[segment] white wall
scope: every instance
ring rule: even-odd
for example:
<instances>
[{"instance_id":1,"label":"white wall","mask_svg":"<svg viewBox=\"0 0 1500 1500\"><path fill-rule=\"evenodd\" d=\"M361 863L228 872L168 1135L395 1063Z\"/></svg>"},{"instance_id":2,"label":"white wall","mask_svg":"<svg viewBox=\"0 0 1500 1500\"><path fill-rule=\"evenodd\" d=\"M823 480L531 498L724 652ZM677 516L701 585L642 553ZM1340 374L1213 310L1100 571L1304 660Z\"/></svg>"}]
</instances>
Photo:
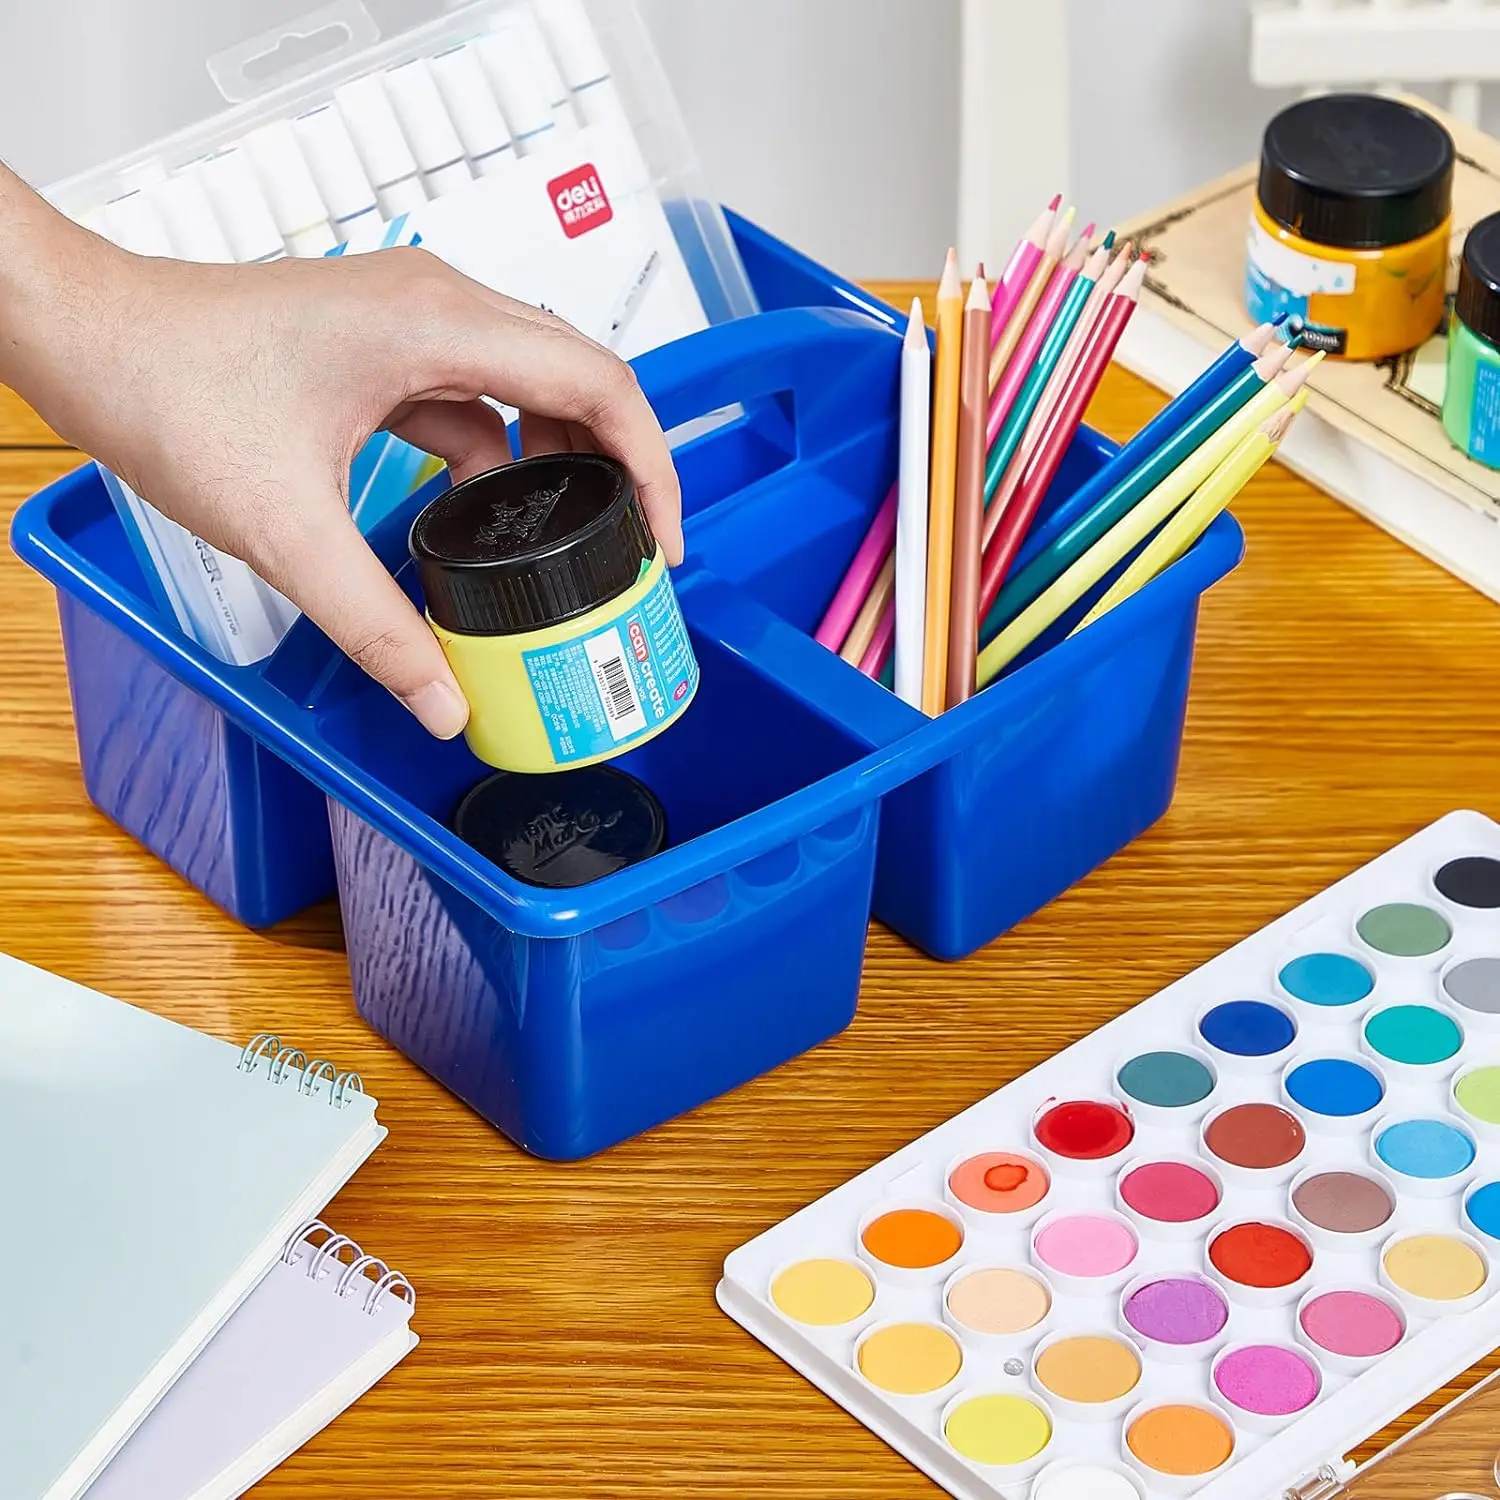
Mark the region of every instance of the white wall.
<instances>
[{"instance_id":1,"label":"white wall","mask_svg":"<svg viewBox=\"0 0 1500 1500\"><path fill-rule=\"evenodd\" d=\"M1294 95L1255 88L1248 78L1248 7L1241 0L1067 0L1071 82L1072 196L1101 226L1138 214L1257 156L1265 121Z\"/></svg>"},{"instance_id":2,"label":"white wall","mask_svg":"<svg viewBox=\"0 0 1500 1500\"><path fill-rule=\"evenodd\" d=\"M958 0L647 0L640 2L708 177L724 201L821 260L845 272L872 278L936 277L955 230L958 135Z\"/></svg>"}]
</instances>

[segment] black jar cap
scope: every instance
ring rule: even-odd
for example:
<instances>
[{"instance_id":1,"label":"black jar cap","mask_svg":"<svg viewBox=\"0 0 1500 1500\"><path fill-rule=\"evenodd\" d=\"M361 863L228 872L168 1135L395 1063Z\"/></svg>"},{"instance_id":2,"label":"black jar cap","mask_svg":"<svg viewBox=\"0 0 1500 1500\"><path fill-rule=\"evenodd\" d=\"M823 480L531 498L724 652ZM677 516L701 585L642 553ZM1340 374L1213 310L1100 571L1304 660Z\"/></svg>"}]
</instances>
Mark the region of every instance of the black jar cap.
<instances>
[{"instance_id":1,"label":"black jar cap","mask_svg":"<svg viewBox=\"0 0 1500 1500\"><path fill-rule=\"evenodd\" d=\"M1500 347L1500 212L1480 220L1470 230L1464 243L1455 307L1456 315L1468 328L1493 346Z\"/></svg>"},{"instance_id":2,"label":"black jar cap","mask_svg":"<svg viewBox=\"0 0 1500 1500\"><path fill-rule=\"evenodd\" d=\"M559 889L580 886L636 863L662 850L666 840L666 815L657 797L644 784L615 768L603 765L543 774L496 773L477 784L461 800L450 823L457 836L512 877L531 885Z\"/></svg>"},{"instance_id":3,"label":"black jar cap","mask_svg":"<svg viewBox=\"0 0 1500 1500\"><path fill-rule=\"evenodd\" d=\"M1452 139L1441 124L1417 108L1380 95L1334 94L1306 99L1280 112L1268 123L1263 140L1257 197L1268 217L1306 240L1331 247L1367 249L1404 244L1434 231L1450 214L1455 153Z\"/></svg>"},{"instance_id":4,"label":"black jar cap","mask_svg":"<svg viewBox=\"0 0 1500 1500\"><path fill-rule=\"evenodd\" d=\"M551 454L517 461L459 482L429 504L413 522L409 543L432 622L455 633L507 635L542 629L588 612L632 587L657 546L626 469L615 460L591 454Z\"/></svg>"}]
</instances>

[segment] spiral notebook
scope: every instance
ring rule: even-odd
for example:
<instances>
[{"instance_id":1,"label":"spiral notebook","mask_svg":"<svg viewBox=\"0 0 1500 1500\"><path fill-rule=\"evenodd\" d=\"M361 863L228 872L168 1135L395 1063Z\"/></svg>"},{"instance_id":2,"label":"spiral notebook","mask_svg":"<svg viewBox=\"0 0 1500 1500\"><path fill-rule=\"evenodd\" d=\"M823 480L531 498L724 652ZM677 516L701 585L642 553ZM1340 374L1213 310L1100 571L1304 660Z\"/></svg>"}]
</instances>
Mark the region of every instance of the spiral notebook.
<instances>
[{"instance_id":1,"label":"spiral notebook","mask_svg":"<svg viewBox=\"0 0 1500 1500\"><path fill-rule=\"evenodd\" d=\"M419 1342L409 1326L416 1297L407 1279L318 1221L296 1231L279 1261L126 1443L88 1492L87 1500L234 1500L362 1396Z\"/></svg>"},{"instance_id":2,"label":"spiral notebook","mask_svg":"<svg viewBox=\"0 0 1500 1500\"><path fill-rule=\"evenodd\" d=\"M318 1214L386 1134L357 1078L264 1037L240 1049L0 954L0 1199L5 1215L0 1241L0 1456L5 1500L74 1500L273 1265L294 1230Z\"/></svg>"}]
</instances>

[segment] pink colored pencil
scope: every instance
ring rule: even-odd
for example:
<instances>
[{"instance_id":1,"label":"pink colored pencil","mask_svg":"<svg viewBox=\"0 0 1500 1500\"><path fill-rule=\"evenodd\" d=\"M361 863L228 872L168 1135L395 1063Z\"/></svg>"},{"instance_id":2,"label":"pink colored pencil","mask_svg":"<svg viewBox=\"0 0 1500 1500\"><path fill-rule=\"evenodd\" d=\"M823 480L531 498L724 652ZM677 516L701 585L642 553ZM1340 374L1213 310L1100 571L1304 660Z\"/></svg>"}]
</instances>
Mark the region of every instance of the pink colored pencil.
<instances>
[{"instance_id":1,"label":"pink colored pencil","mask_svg":"<svg viewBox=\"0 0 1500 1500\"><path fill-rule=\"evenodd\" d=\"M1034 516L1093 395L1101 381L1125 327L1136 308L1146 269L1146 261L1137 260L1108 299L1089 336L1080 358L1053 413L1049 428L1033 457L1033 464L985 550L979 611L981 621L991 609Z\"/></svg>"},{"instance_id":2,"label":"pink colored pencil","mask_svg":"<svg viewBox=\"0 0 1500 1500\"><path fill-rule=\"evenodd\" d=\"M991 306L991 349L999 343L1008 322L1042 259L1044 249L1062 199L1059 193L1041 214L1018 244L1001 279L995 286Z\"/></svg>"},{"instance_id":3,"label":"pink colored pencil","mask_svg":"<svg viewBox=\"0 0 1500 1500\"><path fill-rule=\"evenodd\" d=\"M894 601L891 602L882 615L870 645L859 664L859 670L865 675L877 680L885 666L893 648L895 632L895 620Z\"/></svg>"},{"instance_id":4,"label":"pink colored pencil","mask_svg":"<svg viewBox=\"0 0 1500 1500\"><path fill-rule=\"evenodd\" d=\"M1087 246L1081 239L1055 269L1011 357L1001 374L991 395L986 432L986 451L992 446L1034 364L1038 353L1069 289L1079 273Z\"/></svg>"},{"instance_id":5,"label":"pink colored pencil","mask_svg":"<svg viewBox=\"0 0 1500 1500\"><path fill-rule=\"evenodd\" d=\"M815 639L832 651L840 651L877 575L894 546L898 489L894 484L886 497L815 633Z\"/></svg>"},{"instance_id":6,"label":"pink colored pencil","mask_svg":"<svg viewBox=\"0 0 1500 1500\"><path fill-rule=\"evenodd\" d=\"M1021 483L1028 464L1062 392L1066 388L1070 372L1087 340L1088 333L1100 310L1125 274L1129 261L1120 256L1111 262L1109 250L1101 245L1088 259L1080 274L1095 283L1076 325L1039 400L1021 440L987 506L986 540L992 534ZM1083 327L1083 339L1077 339L1079 327Z\"/></svg>"}]
</instances>

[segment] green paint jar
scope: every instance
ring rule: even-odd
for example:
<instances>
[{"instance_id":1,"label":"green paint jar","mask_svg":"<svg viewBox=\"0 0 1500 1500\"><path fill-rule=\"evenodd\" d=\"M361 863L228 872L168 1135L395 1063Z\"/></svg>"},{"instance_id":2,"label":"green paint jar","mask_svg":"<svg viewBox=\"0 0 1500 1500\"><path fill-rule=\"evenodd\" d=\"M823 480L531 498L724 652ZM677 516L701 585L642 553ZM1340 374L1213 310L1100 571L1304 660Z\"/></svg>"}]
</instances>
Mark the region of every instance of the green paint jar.
<instances>
[{"instance_id":1,"label":"green paint jar","mask_svg":"<svg viewBox=\"0 0 1500 1500\"><path fill-rule=\"evenodd\" d=\"M1500 468L1500 212L1477 222L1467 235L1462 256L1457 296L1447 338L1447 377L1442 413L1443 426L1451 441L1471 458L1492 468Z\"/></svg>"}]
</instances>

